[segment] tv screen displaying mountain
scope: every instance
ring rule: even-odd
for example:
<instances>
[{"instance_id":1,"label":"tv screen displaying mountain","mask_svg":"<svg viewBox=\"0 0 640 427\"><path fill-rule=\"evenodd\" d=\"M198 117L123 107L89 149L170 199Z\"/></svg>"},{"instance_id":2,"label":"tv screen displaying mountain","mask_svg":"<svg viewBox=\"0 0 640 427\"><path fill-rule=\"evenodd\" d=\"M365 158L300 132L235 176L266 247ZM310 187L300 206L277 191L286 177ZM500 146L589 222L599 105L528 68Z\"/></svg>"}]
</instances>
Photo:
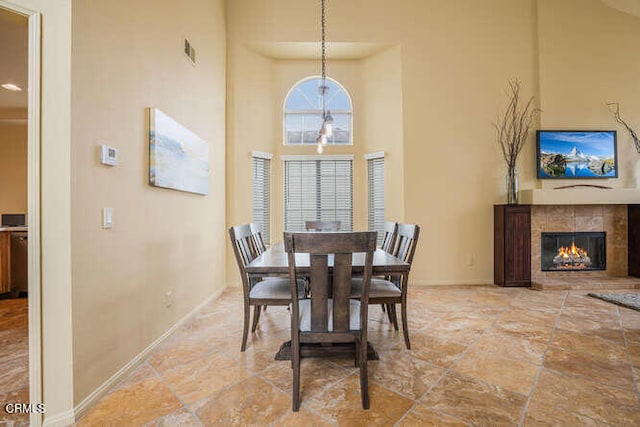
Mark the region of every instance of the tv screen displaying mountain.
<instances>
[{"instance_id":1,"label":"tv screen displaying mountain","mask_svg":"<svg viewBox=\"0 0 640 427\"><path fill-rule=\"evenodd\" d=\"M617 136L615 130L597 131L537 130L537 177L543 179L580 179L603 178L618 178L617 148Z\"/></svg>"}]
</instances>

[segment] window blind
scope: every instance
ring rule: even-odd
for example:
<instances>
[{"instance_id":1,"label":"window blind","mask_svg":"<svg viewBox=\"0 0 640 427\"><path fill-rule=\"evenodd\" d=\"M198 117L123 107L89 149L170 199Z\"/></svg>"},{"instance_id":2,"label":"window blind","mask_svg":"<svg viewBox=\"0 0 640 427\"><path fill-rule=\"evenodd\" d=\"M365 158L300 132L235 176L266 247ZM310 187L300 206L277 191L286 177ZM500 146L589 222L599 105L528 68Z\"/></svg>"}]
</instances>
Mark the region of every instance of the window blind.
<instances>
[{"instance_id":1,"label":"window blind","mask_svg":"<svg viewBox=\"0 0 640 427\"><path fill-rule=\"evenodd\" d=\"M353 231L353 159L322 159L323 155L312 159L284 160L284 203L285 231L305 231L305 221L341 221L341 231Z\"/></svg>"},{"instance_id":2,"label":"window blind","mask_svg":"<svg viewBox=\"0 0 640 427\"><path fill-rule=\"evenodd\" d=\"M271 164L271 154L254 152L252 155L253 159L253 222L262 230L262 234L265 244L270 244L270 186Z\"/></svg>"},{"instance_id":3,"label":"window blind","mask_svg":"<svg viewBox=\"0 0 640 427\"><path fill-rule=\"evenodd\" d=\"M385 209L384 174L384 155L375 154L366 156L367 160L368 178L368 225L369 231L378 231L378 245L381 245L384 234Z\"/></svg>"}]
</instances>

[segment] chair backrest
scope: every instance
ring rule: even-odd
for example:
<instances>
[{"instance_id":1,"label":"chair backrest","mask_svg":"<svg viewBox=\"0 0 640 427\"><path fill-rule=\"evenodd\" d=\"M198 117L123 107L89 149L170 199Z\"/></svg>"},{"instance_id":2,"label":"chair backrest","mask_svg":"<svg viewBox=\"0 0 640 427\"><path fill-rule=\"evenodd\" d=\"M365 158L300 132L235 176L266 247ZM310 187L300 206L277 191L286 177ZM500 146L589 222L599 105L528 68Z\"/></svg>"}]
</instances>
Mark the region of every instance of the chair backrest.
<instances>
[{"instance_id":1,"label":"chair backrest","mask_svg":"<svg viewBox=\"0 0 640 427\"><path fill-rule=\"evenodd\" d=\"M254 246L258 254L263 254L266 250L266 246L263 239L262 235L261 230L255 223L249 224L253 240Z\"/></svg>"},{"instance_id":2,"label":"chair backrest","mask_svg":"<svg viewBox=\"0 0 640 427\"><path fill-rule=\"evenodd\" d=\"M241 272L244 273L244 267L259 255L258 251L255 246L255 241L249 224L245 224L238 226L233 226L229 228L229 233L237 262Z\"/></svg>"},{"instance_id":3,"label":"chair backrest","mask_svg":"<svg viewBox=\"0 0 640 427\"><path fill-rule=\"evenodd\" d=\"M335 231L340 231L341 225L341 221L305 221L305 229L308 231L324 232Z\"/></svg>"},{"instance_id":4,"label":"chair backrest","mask_svg":"<svg viewBox=\"0 0 640 427\"><path fill-rule=\"evenodd\" d=\"M297 276L296 253L309 253L310 264L311 310L310 331L307 335L315 335L318 341L329 342L342 334L345 339L350 332L350 304L353 253L365 252L365 261L362 288L360 298L360 328L366 337L367 312L368 298L374 252L376 248L377 232L354 232L352 233L284 233L284 244L288 257L293 306L292 311L293 319L299 319L299 302L296 296L296 282ZM333 270L332 281L329 280L330 258L333 254ZM331 297L333 305L332 315L328 311L328 301ZM292 331L297 332L299 325L293 321L295 327ZM330 314L333 328L330 332ZM329 288L331 282L333 287L331 292Z\"/></svg>"},{"instance_id":5,"label":"chair backrest","mask_svg":"<svg viewBox=\"0 0 640 427\"><path fill-rule=\"evenodd\" d=\"M384 223L384 237L381 245L381 249L388 253L392 254L394 253L395 245L397 234L398 224L395 222L388 221Z\"/></svg>"},{"instance_id":6,"label":"chair backrest","mask_svg":"<svg viewBox=\"0 0 640 427\"><path fill-rule=\"evenodd\" d=\"M396 248L394 254L396 257L410 264L412 263L413 258L417 244L419 235L420 227L414 224L398 224L396 243Z\"/></svg>"}]
</instances>

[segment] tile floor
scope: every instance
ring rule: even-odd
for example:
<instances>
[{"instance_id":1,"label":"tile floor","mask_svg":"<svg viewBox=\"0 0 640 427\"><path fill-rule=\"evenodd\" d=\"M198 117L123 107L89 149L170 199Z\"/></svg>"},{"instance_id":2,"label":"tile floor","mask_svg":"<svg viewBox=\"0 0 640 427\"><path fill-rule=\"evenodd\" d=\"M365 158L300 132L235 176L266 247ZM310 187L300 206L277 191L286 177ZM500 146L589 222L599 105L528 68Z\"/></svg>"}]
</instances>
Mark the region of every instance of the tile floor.
<instances>
[{"instance_id":1,"label":"tile floor","mask_svg":"<svg viewBox=\"0 0 640 427\"><path fill-rule=\"evenodd\" d=\"M371 410L361 410L358 376L351 359L303 359L300 413L291 412L291 373L289 361L275 361L273 357L282 342L288 339L288 312L283 308L271 306L261 319L259 329L251 338L246 352L240 353L241 320L241 294L230 290L195 316L99 402L78 422L78 426L123 425L171 426L178 425L510 425L640 425L640 313L588 297L585 291L536 291L524 288L475 287L413 288L410 293L409 313L412 350L405 350L402 335L391 328L378 307L371 308L370 339L380 354L380 360L369 362Z\"/></svg>"},{"instance_id":2,"label":"tile floor","mask_svg":"<svg viewBox=\"0 0 640 427\"><path fill-rule=\"evenodd\" d=\"M26 298L0 300L0 425L28 426L29 416L25 414L7 414L4 410L5 403L28 403L29 399L28 378L28 305Z\"/></svg>"},{"instance_id":3,"label":"tile floor","mask_svg":"<svg viewBox=\"0 0 640 427\"><path fill-rule=\"evenodd\" d=\"M358 374L351 359L307 359L303 361L300 413L291 412L291 364L272 359L280 344L288 338L288 312L284 308L270 307L261 319L258 331L251 337L247 351L240 353L241 317L240 292L228 291L193 317L125 379L117 385L79 420L78 426L128 425L157 426L194 425L461 425L640 425L640 313L585 296L586 291L535 291L523 288L475 287L412 288L409 307L412 350L405 350L401 333L393 331L378 307L371 307L370 338L382 360L369 362L371 410L363 411L360 405ZM0 361L12 360L24 350L5 351L20 341L1 332ZM25 392L21 389L0 392L0 402L10 397ZM3 368L0 378L22 375L8 373ZM0 324L7 321L0 303Z\"/></svg>"}]
</instances>

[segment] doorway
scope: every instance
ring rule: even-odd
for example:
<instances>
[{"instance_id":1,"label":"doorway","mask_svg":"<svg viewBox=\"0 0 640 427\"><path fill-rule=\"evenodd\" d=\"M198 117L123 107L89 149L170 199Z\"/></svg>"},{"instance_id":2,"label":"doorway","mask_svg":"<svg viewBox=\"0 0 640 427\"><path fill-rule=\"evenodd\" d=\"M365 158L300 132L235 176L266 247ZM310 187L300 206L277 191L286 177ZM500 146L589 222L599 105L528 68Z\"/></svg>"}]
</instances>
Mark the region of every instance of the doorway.
<instances>
[{"instance_id":1,"label":"doorway","mask_svg":"<svg viewBox=\"0 0 640 427\"><path fill-rule=\"evenodd\" d=\"M0 424L41 425L42 415L17 404L37 404L42 402L41 387L40 260L39 243L39 210L40 186L38 178L40 171L40 16L0 0L0 231L0 404Z\"/></svg>"}]
</instances>

